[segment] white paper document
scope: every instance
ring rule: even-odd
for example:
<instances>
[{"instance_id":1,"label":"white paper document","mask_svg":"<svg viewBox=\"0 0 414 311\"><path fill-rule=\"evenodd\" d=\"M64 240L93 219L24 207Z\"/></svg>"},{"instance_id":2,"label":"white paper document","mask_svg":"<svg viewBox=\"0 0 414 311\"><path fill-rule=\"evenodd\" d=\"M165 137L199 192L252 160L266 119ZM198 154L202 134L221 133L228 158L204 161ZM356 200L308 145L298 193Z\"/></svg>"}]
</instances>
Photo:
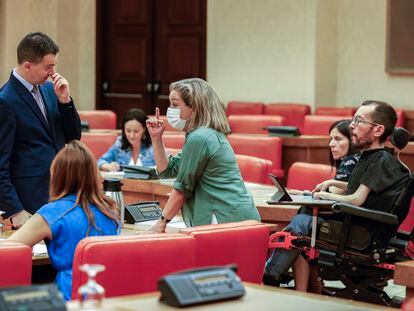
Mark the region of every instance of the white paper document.
<instances>
[{"instance_id":1,"label":"white paper document","mask_svg":"<svg viewBox=\"0 0 414 311\"><path fill-rule=\"evenodd\" d=\"M33 249L33 255L36 256L48 254L46 245L44 244L39 243L34 245L32 251Z\"/></svg>"}]
</instances>

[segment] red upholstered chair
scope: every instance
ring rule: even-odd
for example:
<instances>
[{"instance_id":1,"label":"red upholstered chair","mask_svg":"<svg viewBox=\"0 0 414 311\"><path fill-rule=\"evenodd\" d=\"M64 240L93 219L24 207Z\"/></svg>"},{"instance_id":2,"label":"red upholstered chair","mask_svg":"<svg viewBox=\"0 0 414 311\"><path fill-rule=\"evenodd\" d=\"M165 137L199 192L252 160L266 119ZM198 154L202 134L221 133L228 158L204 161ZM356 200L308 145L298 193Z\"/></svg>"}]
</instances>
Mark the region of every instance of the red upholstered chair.
<instances>
[{"instance_id":1,"label":"red upholstered chair","mask_svg":"<svg viewBox=\"0 0 414 311\"><path fill-rule=\"evenodd\" d=\"M405 125L405 115L403 110L399 109L395 109L397 114L398 119L397 120L396 127L404 127Z\"/></svg>"},{"instance_id":2,"label":"red upholstered chair","mask_svg":"<svg viewBox=\"0 0 414 311\"><path fill-rule=\"evenodd\" d=\"M196 242L196 260L197 266L205 266L218 265L237 264L238 268L238 274L243 281L256 283L260 284L261 282L268 250L269 228L267 225L252 220L233 223L226 223L215 225L208 225L184 229L179 231L195 238Z\"/></svg>"},{"instance_id":3,"label":"red upholstered chair","mask_svg":"<svg viewBox=\"0 0 414 311\"><path fill-rule=\"evenodd\" d=\"M243 180L249 182L260 183L264 184L268 183L269 177L268 177L270 170L272 166L272 162L268 160L256 157L244 155L236 154L237 161Z\"/></svg>"},{"instance_id":4,"label":"red upholstered chair","mask_svg":"<svg viewBox=\"0 0 414 311\"><path fill-rule=\"evenodd\" d=\"M323 181L328 180L334 178L336 172L335 168L328 165L323 164L319 164L300 162L294 162L290 167L288 173L287 184L287 188L291 189L304 190L313 190L317 185Z\"/></svg>"},{"instance_id":5,"label":"red upholstered chair","mask_svg":"<svg viewBox=\"0 0 414 311\"><path fill-rule=\"evenodd\" d=\"M228 118L230 126L232 133L262 134L268 134L267 127L270 126L278 126L283 125L284 118L280 116L262 115L255 115L251 116L245 115L230 115Z\"/></svg>"},{"instance_id":6,"label":"red upholstered chair","mask_svg":"<svg viewBox=\"0 0 414 311\"><path fill-rule=\"evenodd\" d=\"M289 126L294 126L299 128L302 133L303 127L304 116L311 114L311 109L308 104L292 103L270 103L264 106L264 114L269 115L278 115L284 117L284 125Z\"/></svg>"},{"instance_id":7,"label":"red upholstered chair","mask_svg":"<svg viewBox=\"0 0 414 311\"><path fill-rule=\"evenodd\" d=\"M2 287L23 286L31 284L32 266L32 249L28 246L20 243L4 241L0 243L0 265L1 269L0 284L0 288Z\"/></svg>"},{"instance_id":8,"label":"red upholstered chair","mask_svg":"<svg viewBox=\"0 0 414 311\"><path fill-rule=\"evenodd\" d=\"M80 118L83 121L87 121L89 124L90 129L116 129L117 116L116 115L113 111L109 110L93 110L89 111L83 110L79 110L81 111L78 111Z\"/></svg>"},{"instance_id":9,"label":"red upholstered chair","mask_svg":"<svg viewBox=\"0 0 414 311\"><path fill-rule=\"evenodd\" d=\"M169 148L165 148L167 153L167 155L172 155L174 156L178 154L181 149Z\"/></svg>"},{"instance_id":10,"label":"red upholstered chair","mask_svg":"<svg viewBox=\"0 0 414 311\"><path fill-rule=\"evenodd\" d=\"M352 118L356 111L356 108L352 107L318 107L315 112L315 115L321 115L340 116Z\"/></svg>"},{"instance_id":11,"label":"red upholstered chair","mask_svg":"<svg viewBox=\"0 0 414 311\"><path fill-rule=\"evenodd\" d=\"M339 120L343 120L345 118L342 116L327 116L313 115L309 115L305 117L304 122L304 126L302 134L307 135L323 135L328 136L329 134L329 129L332 124L333 123Z\"/></svg>"},{"instance_id":12,"label":"red upholstered chair","mask_svg":"<svg viewBox=\"0 0 414 311\"><path fill-rule=\"evenodd\" d=\"M277 137L272 137L261 135L249 135L235 134L231 134L227 136L227 137L235 153L245 155L252 156L268 160L272 162L272 166L269 172L279 177L283 177L284 173L282 166L282 142L281 138ZM270 184L270 178L266 182Z\"/></svg>"},{"instance_id":13,"label":"red upholstered chair","mask_svg":"<svg viewBox=\"0 0 414 311\"><path fill-rule=\"evenodd\" d=\"M83 132L82 134L81 141L87 145L90 148L96 159L99 159L114 143L117 137L117 133L95 133Z\"/></svg>"},{"instance_id":14,"label":"red upholstered chair","mask_svg":"<svg viewBox=\"0 0 414 311\"><path fill-rule=\"evenodd\" d=\"M97 282L105 288L106 297L134 294L156 291L158 279L166 274L195 267L195 258L196 242L194 238L181 234L144 234L146 235L89 237L80 241L75 252L73 266L72 299L78 299L77 289L86 282L87 278L86 274L80 271L79 267L83 264L101 264L106 267L105 271L98 274Z\"/></svg>"},{"instance_id":15,"label":"red upholstered chair","mask_svg":"<svg viewBox=\"0 0 414 311\"><path fill-rule=\"evenodd\" d=\"M183 146L185 142L185 137L184 133L178 133L176 134L171 134L163 135L163 141L165 148L178 149L182 149Z\"/></svg>"},{"instance_id":16,"label":"red upholstered chair","mask_svg":"<svg viewBox=\"0 0 414 311\"><path fill-rule=\"evenodd\" d=\"M411 232L414 226L414 198L411 202L410 208L408 213L405 219L402 223L399 228L399 230L410 232Z\"/></svg>"},{"instance_id":17,"label":"red upholstered chair","mask_svg":"<svg viewBox=\"0 0 414 311\"><path fill-rule=\"evenodd\" d=\"M229 101L228 103L226 112L227 116L234 115L259 115L263 114L264 104L263 102L258 102L238 101Z\"/></svg>"}]
</instances>

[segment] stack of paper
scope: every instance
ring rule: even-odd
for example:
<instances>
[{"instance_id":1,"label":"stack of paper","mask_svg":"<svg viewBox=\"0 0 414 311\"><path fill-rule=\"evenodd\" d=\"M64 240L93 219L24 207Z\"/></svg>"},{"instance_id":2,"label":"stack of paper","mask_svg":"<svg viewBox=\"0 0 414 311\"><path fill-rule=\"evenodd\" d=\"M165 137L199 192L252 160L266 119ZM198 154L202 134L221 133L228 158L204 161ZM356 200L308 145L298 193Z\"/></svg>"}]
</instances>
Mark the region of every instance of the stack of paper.
<instances>
[{"instance_id":1,"label":"stack of paper","mask_svg":"<svg viewBox=\"0 0 414 311\"><path fill-rule=\"evenodd\" d=\"M33 246L33 255L36 256L48 254L46 245L42 243L38 243Z\"/></svg>"}]
</instances>

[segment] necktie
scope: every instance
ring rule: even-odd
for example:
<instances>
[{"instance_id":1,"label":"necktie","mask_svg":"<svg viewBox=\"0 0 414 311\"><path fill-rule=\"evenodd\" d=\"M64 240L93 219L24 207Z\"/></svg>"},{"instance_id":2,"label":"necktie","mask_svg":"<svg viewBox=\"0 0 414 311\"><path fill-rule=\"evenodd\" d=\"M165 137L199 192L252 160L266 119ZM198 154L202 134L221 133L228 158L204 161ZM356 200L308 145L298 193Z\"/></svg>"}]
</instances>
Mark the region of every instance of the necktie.
<instances>
[{"instance_id":1,"label":"necktie","mask_svg":"<svg viewBox=\"0 0 414 311\"><path fill-rule=\"evenodd\" d=\"M43 102L41 94L39 88L39 87L37 84L33 87L32 92L32 93L43 115L45 119L47 124L48 124L47 118L47 114L46 109Z\"/></svg>"}]
</instances>

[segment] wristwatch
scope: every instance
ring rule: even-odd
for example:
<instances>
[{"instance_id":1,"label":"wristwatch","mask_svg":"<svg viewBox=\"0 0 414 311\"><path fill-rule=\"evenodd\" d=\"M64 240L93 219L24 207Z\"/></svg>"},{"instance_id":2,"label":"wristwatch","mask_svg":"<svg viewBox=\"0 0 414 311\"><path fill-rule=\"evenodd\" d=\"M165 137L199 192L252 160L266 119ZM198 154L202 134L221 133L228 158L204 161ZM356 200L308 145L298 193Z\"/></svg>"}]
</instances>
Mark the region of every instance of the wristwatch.
<instances>
[{"instance_id":1,"label":"wristwatch","mask_svg":"<svg viewBox=\"0 0 414 311\"><path fill-rule=\"evenodd\" d=\"M172 220L171 219L167 219L165 215L163 213L160 217L160 220L165 222L168 223Z\"/></svg>"}]
</instances>

